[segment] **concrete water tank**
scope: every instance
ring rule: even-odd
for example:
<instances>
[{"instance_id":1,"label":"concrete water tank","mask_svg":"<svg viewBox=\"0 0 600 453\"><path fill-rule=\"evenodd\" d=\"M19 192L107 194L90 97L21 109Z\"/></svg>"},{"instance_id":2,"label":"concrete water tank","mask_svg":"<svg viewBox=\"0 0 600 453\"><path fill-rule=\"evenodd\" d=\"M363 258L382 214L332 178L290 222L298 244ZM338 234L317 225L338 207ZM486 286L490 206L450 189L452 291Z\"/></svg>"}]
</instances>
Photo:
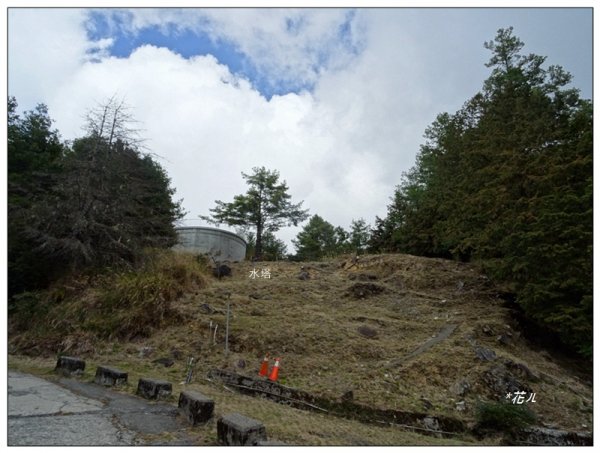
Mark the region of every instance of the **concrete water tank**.
<instances>
[{"instance_id":1,"label":"concrete water tank","mask_svg":"<svg viewBox=\"0 0 600 453\"><path fill-rule=\"evenodd\" d=\"M221 229L206 227L175 227L178 237L178 242L172 249L201 254L208 254L218 261L241 261L245 259L247 243L239 236L235 234Z\"/></svg>"}]
</instances>

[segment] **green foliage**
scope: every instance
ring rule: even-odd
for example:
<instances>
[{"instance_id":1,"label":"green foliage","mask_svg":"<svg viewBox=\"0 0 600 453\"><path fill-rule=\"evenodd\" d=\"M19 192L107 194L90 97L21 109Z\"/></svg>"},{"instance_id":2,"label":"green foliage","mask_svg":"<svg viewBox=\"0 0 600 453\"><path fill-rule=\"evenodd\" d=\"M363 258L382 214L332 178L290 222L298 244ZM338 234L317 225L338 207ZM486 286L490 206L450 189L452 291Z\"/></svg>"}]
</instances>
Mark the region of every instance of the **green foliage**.
<instances>
[{"instance_id":1,"label":"green foliage","mask_svg":"<svg viewBox=\"0 0 600 453\"><path fill-rule=\"evenodd\" d=\"M139 265L134 270L72 276L56 283L47 290L34 293L23 293L13 298L8 316L13 334L21 334L24 338L49 337L59 337L66 338L83 332L104 339L128 339L150 335L154 330L177 321L180 316L171 303L186 293L206 286L208 269L205 263L199 263L195 256L163 250L145 250ZM36 319L36 323L31 323L32 316Z\"/></svg>"},{"instance_id":2,"label":"green foliage","mask_svg":"<svg viewBox=\"0 0 600 453\"><path fill-rule=\"evenodd\" d=\"M537 418L535 414L525 405L519 405L502 402L495 402L491 403L479 403L476 409L476 419L478 427L482 429L506 432L514 431L520 429L526 428L536 422Z\"/></svg>"},{"instance_id":3,"label":"green foliage","mask_svg":"<svg viewBox=\"0 0 600 453\"><path fill-rule=\"evenodd\" d=\"M442 113L425 132L426 143L421 146L415 167L404 176L394 195L386 219L377 219L369 246L372 251L393 250L428 256L450 257L481 262L490 275L512 287L527 316L543 326L560 334L563 342L587 354L592 350L592 278L593 166L592 104L579 97L577 90L566 87L572 77L558 66L543 67L545 57L520 54L524 44L508 28L499 30L495 40L484 44L493 53L487 65L493 71L481 90L453 115Z\"/></svg>"},{"instance_id":4,"label":"green foliage","mask_svg":"<svg viewBox=\"0 0 600 453\"><path fill-rule=\"evenodd\" d=\"M331 257L344 252L346 245L345 240L347 236L343 229L337 228L317 215L313 215L303 229L292 242L296 248L296 259L301 260L310 261L319 260L326 257Z\"/></svg>"},{"instance_id":5,"label":"green foliage","mask_svg":"<svg viewBox=\"0 0 600 453\"><path fill-rule=\"evenodd\" d=\"M135 138L130 144L127 139L123 104L117 104L112 100L105 105L97 116L99 123L95 129L88 123L89 135L74 141L71 147L62 144L57 131L51 129L52 122L45 106L39 105L34 111L25 113L22 119L16 112L17 105L14 98L9 98L8 176L9 186L9 259L9 296L30 289L45 287L59 276L76 269L117 264L130 265L140 258L143 247L169 247L177 241L172 222L183 216L180 203L171 201L174 191L165 170L149 156L142 153L135 146Z\"/></svg>"},{"instance_id":6,"label":"green foliage","mask_svg":"<svg viewBox=\"0 0 600 453\"><path fill-rule=\"evenodd\" d=\"M262 259L266 261L272 261L283 260L287 258L287 247L283 240L277 239L273 233L269 232L264 232L262 240ZM241 232L241 235L245 238L247 243L246 258L250 259L255 256L256 244L256 239L254 233L250 232L246 233Z\"/></svg>"},{"instance_id":7,"label":"green foliage","mask_svg":"<svg viewBox=\"0 0 600 453\"><path fill-rule=\"evenodd\" d=\"M263 259L263 238L265 233L274 233L284 226L297 225L308 218L308 211L301 209L302 202L295 204L291 203L286 182L279 183L279 171L269 171L264 167L255 167L252 174L241 173L249 188L246 194L235 195L233 203L226 203L219 200L215 201L216 207L211 209L211 216L200 216L203 220L216 225L223 223L232 226L238 226L246 228L251 227L255 228L256 241L254 258Z\"/></svg>"},{"instance_id":8,"label":"green foliage","mask_svg":"<svg viewBox=\"0 0 600 453\"><path fill-rule=\"evenodd\" d=\"M363 218L361 218L357 220L352 220L350 228L349 241L349 247L351 251L357 254L365 253L370 237L370 227Z\"/></svg>"},{"instance_id":9,"label":"green foliage","mask_svg":"<svg viewBox=\"0 0 600 453\"><path fill-rule=\"evenodd\" d=\"M9 296L20 292L45 286L55 277L57 268L61 266L61 262L35 252L36 242L25 233L30 225L30 216L32 207L45 203L47 193L56 183L61 171L61 160L67 148L61 143L58 131L51 129L52 123L46 105L40 104L32 111L25 112L22 117L17 114L17 102L13 96L8 101L8 142L7 165L8 195L8 290Z\"/></svg>"}]
</instances>

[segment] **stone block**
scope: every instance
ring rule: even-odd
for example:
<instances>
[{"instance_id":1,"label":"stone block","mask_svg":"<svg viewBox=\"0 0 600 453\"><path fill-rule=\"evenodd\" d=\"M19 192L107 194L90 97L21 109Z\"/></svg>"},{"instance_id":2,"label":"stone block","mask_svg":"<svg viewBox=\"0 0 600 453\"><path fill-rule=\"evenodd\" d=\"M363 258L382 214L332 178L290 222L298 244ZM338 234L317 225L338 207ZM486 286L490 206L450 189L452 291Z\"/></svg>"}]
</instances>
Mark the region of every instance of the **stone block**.
<instances>
[{"instance_id":1,"label":"stone block","mask_svg":"<svg viewBox=\"0 0 600 453\"><path fill-rule=\"evenodd\" d=\"M137 392L136 393L144 398L149 399L158 399L165 398L171 395L172 391L172 385L170 382L146 378L140 378L138 382Z\"/></svg>"},{"instance_id":2,"label":"stone block","mask_svg":"<svg viewBox=\"0 0 600 453\"><path fill-rule=\"evenodd\" d=\"M189 391L185 391L180 394L178 405L179 409L188 420L192 426L208 421L212 417L214 410L214 401L200 393Z\"/></svg>"},{"instance_id":3,"label":"stone block","mask_svg":"<svg viewBox=\"0 0 600 453\"><path fill-rule=\"evenodd\" d=\"M58 358L56 367L55 371L62 373L66 375L77 374L79 375L82 374L85 368L85 361L81 359L72 357L63 356Z\"/></svg>"},{"instance_id":4,"label":"stone block","mask_svg":"<svg viewBox=\"0 0 600 453\"><path fill-rule=\"evenodd\" d=\"M237 413L233 413L224 416L219 419L217 423L217 430L218 440L220 444L230 446L253 446L258 445L267 440L266 430L263 424L260 422Z\"/></svg>"},{"instance_id":5,"label":"stone block","mask_svg":"<svg viewBox=\"0 0 600 453\"><path fill-rule=\"evenodd\" d=\"M122 385L127 383L128 377L128 373L117 369L104 366L98 366L96 372L95 379L95 383L103 385L108 386Z\"/></svg>"}]
</instances>

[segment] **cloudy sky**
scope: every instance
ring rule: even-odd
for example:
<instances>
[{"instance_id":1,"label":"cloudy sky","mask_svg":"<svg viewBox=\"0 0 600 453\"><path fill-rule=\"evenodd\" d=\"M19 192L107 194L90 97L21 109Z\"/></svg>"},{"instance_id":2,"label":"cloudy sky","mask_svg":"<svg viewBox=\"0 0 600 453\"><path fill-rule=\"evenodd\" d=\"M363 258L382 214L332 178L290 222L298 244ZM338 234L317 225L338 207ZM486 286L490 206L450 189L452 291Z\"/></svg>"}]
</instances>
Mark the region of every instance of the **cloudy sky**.
<instances>
[{"instance_id":1,"label":"cloudy sky","mask_svg":"<svg viewBox=\"0 0 600 453\"><path fill-rule=\"evenodd\" d=\"M513 26L515 34L525 42L525 52L548 56L547 64L559 64L574 75L573 83L587 99L592 97L592 9L539 8L369 9L39 9L11 8L8 12L8 93L16 97L22 111L45 102L64 140L81 136L84 112L115 94L130 106L148 146L168 172L187 212L188 224L203 224L197 216L207 214L216 199L229 201L247 189L240 174L260 165L278 170L289 186L293 201L304 200L304 206L334 224L347 228L352 220L362 217L372 224L376 215L384 216L389 199L403 172L413 166L425 128L442 112L454 112L480 89L490 70L484 66L490 55L482 44L492 39L499 28ZM286 228L277 235L289 243L300 228Z\"/></svg>"}]
</instances>

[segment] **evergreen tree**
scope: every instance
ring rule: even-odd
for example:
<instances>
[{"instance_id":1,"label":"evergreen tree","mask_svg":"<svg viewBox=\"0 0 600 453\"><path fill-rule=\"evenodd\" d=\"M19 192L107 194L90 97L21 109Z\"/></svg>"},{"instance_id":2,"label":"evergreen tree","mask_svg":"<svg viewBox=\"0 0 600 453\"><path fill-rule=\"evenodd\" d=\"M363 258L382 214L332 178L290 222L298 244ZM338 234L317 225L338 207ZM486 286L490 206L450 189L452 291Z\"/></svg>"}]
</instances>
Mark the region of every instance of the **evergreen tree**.
<instances>
[{"instance_id":1,"label":"evergreen tree","mask_svg":"<svg viewBox=\"0 0 600 453\"><path fill-rule=\"evenodd\" d=\"M296 258L300 260L310 261L319 260L323 258L335 256L346 251L348 247L347 239L348 235L344 230L339 227L334 227L333 225L317 215L313 215L303 229L292 242L296 248Z\"/></svg>"},{"instance_id":2,"label":"evergreen tree","mask_svg":"<svg viewBox=\"0 0 600 453\"><path fill-rule=\"evenodd\" d=\"M52 130L46 107L42 105L20 118L16 113L16 100L9 99L9 294L44 286L62 273L89 267L135 262L144 247L168 247L175 243L176 237L173 225L183 214L179 203L171 200L174 191L164 170L149 156L143 154L115 131L123 131L121 122L126 121L110 102L104 111L114 131L107 137L94 133L75 141L70 148L60 143L58 132Z\"/></svg>"},{"instance_id":3,"label":"evergreen tree","mask_svg":"<svg viewBox=\"0 0 600 453\"><path fill-rule=\"evenodd\" d=\"M295 204L290 202L291 197L288 193L289 189L285 181L279 184L279 172L268 170L264 167L258 168L254 167L252 174L241 173L250 187L245 194L236 195L230 204L216 199L216 207L211 209L211 216L199 216L206 221L216 225L223 223L231 226L250 227L255 229L256 244L254 258L263 260L263 239L265 233L274 233L284 226L297 225L308 218L308 211L301 209L302 202Z\"/></svg>"},{"instance_id":4,"label":"evergreen tree","mask_svg":"<svg viewBox=\"0 0 600 453\"><path fill-rule=\"evenodd\" d=\"M354 253L359 254L364 253L367 247L370 235L370 227L363 218L356 220L352 220L350 228L349 241L349 247Z\"/></svg>"},{"instance_id":5,"label":"evergreen tree","mask_svg":"<svg viewBox=\"0 0 600 453\"><path fill-rule=\"evenodd\" d=\"M270 232L265 232L263 235L263 260L268 261L275 261L287 259L287 247L285 243ZM237 234L239 234L244 237L247 243L246 259L250 259L255 255L256 239L253 232L244 233L243 231Z\"/></svg>"},{"instance_id":6,"label":"evergreen tree","mask_svg":"<svg viewBox=\"0 0 600 453\"><path fill-rule=\"evenodd\" d=\"M35 253L35 244L25 233L29 225L29 217L32 206L43 202L47 193L56 183L61 171L61 159L66 149L60 138L58 131L52 128L52 121L44 104L39 104L34 110L25 112L22 118L17 112L18 103L14 97L10 97L8 100L7 157L8 207L8 238L7 242L8 256L8 290L9 296L19 292L45 286L51 279L60 263Z\"/></svg>"},{"instance_id":7,"label":"evergreen tree","mask_svg":"<svg viewBox=\"0 0 600 453\"><path fill-rule=\"evenodd\" d=\"M497 279L511 285L527 315L541 325L560 334L564 342L589 355L591 351L592 323L592 103L581 99L577 90L567 86L572 77L559 66L544 67L545 57L521 54L523 44L509 28L499 30L494 40L484 44L493 53L487 66L493 69L481 92L472 97L455 115L441 114L425 133L426 143L421 147L415 167L404 176L395 193L386 218L378 219L371 245L381 250L389 249L430 256L450 256L464 260L477 260Z\"/></svg>"}]
</instances>

